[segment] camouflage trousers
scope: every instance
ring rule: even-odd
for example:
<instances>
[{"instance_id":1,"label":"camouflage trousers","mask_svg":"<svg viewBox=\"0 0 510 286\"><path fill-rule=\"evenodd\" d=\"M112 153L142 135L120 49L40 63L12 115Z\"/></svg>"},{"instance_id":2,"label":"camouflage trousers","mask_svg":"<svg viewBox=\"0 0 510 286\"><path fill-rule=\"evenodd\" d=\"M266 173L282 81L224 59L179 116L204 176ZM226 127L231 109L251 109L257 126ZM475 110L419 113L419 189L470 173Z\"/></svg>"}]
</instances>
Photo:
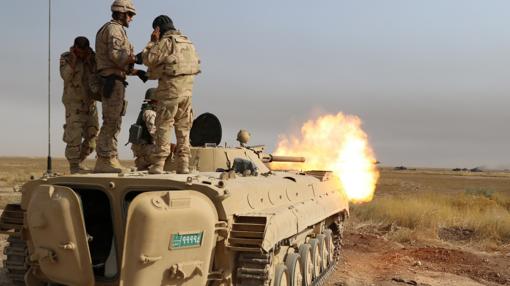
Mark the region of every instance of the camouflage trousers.
<instances>
[{"instance_id":1,"label":"camouflage trousers","mask_svg":"<svg viewBox=\"0 0 510 286\"><path fill-rule=\"evenodd\" d=\"M99 126L96 105L94 101L87 102L84 101L80 102L63 103L65 107L66 121L64 128L63 142L67 143L65 151L65 157L70 161L79 162L83 160L95 150L98 131Z\"/></svg>"},{"instance_id":2,"label":"camouflage trousers","mask_svg":"<svg viewBox=\"0 0 510 286\"><path fill-rule=\"evenodd\" d=\"M118 142L118 136L120 132L122 120L122 115L124 117L127 106L127 101L124 100L125 96L125 87L122 81L115 80L113 91L110 97L102 97L102 117L103 121L98 138L97 149L97 154L99 157L110 158L118 157L118 152L117 148Z\"/></svg>"},{"instance_id":3,"label":"camouflage trousers","mask_svg":"<svg viewBox=\"0 0 510 286\"><path fill-rule=\"evenodd\" d=\"M187 167L189 163L190 151L190 140L189 136L192 123L192 100L191 96L182 96L173 99L159 100L156 111L157 114L155 123L156 127L155 142L156 146L152 158L153 162L157 161L164 160L171 154L171 133L175 126L176 143L175 152L177 168Z\"/></svg>"},{"instance_id":4,"label":"camouflage trousers","mask_svg":"<svg viewBox=\"0 0 510 286\"><path fill-rule=\"evenodd\" d=\"M138 171L139 170L147 170L148 168L151 164L151 156L153 153L155 149L155 145L153 144L132 144L131 148L133 152L133 154L135 158L135 165Z\"/></svg>"}]
</instances>

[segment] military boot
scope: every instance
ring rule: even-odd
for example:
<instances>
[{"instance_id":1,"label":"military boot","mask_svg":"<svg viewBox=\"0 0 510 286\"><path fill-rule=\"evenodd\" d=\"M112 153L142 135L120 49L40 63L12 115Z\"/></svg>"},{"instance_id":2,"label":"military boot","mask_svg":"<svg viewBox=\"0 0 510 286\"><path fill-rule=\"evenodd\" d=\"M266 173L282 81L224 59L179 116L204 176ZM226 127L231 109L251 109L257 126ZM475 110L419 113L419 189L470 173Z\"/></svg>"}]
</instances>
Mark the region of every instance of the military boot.
<instances>
[{"instance_id":1,"label":"military boot","mask_svg":"<svg viewBox=\"0 0 510 286\"><path fill-rule=\"evenodd\" d=\"M150 165L152 165L148 161L141 157L137 157L135 160L135 164L137 171L147 171Z\"/></svg>"},{"instance_id":2,"label":"military boot","mask_svg":"<svg viewBox=\"0 0 510 286\"><path fill-rule=\"evenodd\" d=\"M149 173L152 174L162 174L164 171L165 160L158 160L149 167Z\"/></svg>"},{"instance_id":3,"label":"military boot","mask_svg":"<svg viewBox=\"0 0 510 286\"><path fill-rule=\"evenodd\" d=\"M116 157L111 158L105 157L98 157L96 161L96 164L94 170L95 173L121 173L125 171L125 170Z\"/></svg>"},{"instance_id":4,"label":"military boot","mask_svg":"<svg viewBox=\"0 0 510 286\"><path fill-rule=\"evenodd\" d=\"M179 174L189 174L190 172L188 167L186 166L181 166L177 167L176 173Z\"/></svg>"},{"instance_id":5,"label":"military boot","mask_svg":"<svg viewBox=\"0 0 510 286\"><path fill-rule=\"evenodd\" d=\"M190 173L189 168L189 164L187 160L178 159L177 164L176 173L179 174L188 174Z\"/></svg>"},{"instance_id":6,"label":"military boot","mask_svg":"<svg viewBox=\"0 0 510 286\"><path fill-rule=\"evenodd\" d=\"M90 173L91 170L84 166L83 166L81 162L76 161L70 161L69 163L70 173L73 174L81 174Z\"/></svg>"}]
</instances>

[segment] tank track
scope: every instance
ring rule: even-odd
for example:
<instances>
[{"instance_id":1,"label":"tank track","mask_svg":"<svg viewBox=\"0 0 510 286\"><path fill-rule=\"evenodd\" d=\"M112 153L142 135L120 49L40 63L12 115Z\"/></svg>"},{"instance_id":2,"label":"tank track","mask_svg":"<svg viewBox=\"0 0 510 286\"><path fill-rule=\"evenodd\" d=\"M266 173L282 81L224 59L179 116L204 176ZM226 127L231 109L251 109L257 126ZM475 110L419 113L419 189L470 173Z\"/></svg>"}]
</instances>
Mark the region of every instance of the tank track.
<instances>
[{"instance_id":1,"label":"tank track","mask_svg":"<svg viewBox=\"0 0 510 286\"><path fill-rule=\"evenodd\" d=\"M3 266L7 271L7 275L12 281L16 285L25 285L24 277L29 268L27 261L28 251L26 243L19 237L14 236L10 236L8 239L9 245L3 249L6 256L6 258L3 262Z\"/></svg>"},{"instance_id":2,"label":"tank track","mask_svg":"<svg viewBox=\"0 0 510 286\"><path fill-rule=\"evenodd\" d=\"M238 258L239 266L236 273L237 279L236 285L259 286L269 286L270 278L270 269L272 261L270 254L250 253L240 253Z\"/></svg>"},{"instance_id":3,"label":"tank track","mask_svg":"<svg viewBox=\"0 0 510 286\"><path fill-rule=\"evenodd\" d=\"M7 240L9 244L4 248L3 252L6 257L3 261L3 266L7 273L7 275L15 285L25 285L24 277L29 268L28 259L28 251L26 243L21 237L21 231L23 227L24 212L18 204L8 204L4 210L0 219L0 228L3 233L9 235Z\"/></svg>"},{"instance_id":4,"label":"tank track","mask_svg":"<svg viewBox=\"0 0 510 286\"><path fill-rule=\"evenodd\" d=\"M239 266L237 269L236 278L236 285L257 286L270 286L271 274L270 272L272 260L270 254L248 253L240 253L238 259ZM339 217L332 226L333 236L335 248L333 263L328 268L323 271L319 277L312 281L312 286L320 286L324 285L328 277L336 268L337 263L340 259L343 235L343 218Z\"/></svg>"},{"instance_id":5,"label":"tank track","mask_svg":"<svg viewBox=\"0 0 510 286\"><path fill-rule=\"evenodd\" d=\"M320 286L325 285L325 283L330 274L336 269L337 264L340 259L341 253L343 234L343 217L338 217L337 219L331 228L333 232L332 236L334 241L333 241L335 248L333 262L327 269L323 271L319 277L312 282L312 286Z\"/></svg>"}]
</instances>

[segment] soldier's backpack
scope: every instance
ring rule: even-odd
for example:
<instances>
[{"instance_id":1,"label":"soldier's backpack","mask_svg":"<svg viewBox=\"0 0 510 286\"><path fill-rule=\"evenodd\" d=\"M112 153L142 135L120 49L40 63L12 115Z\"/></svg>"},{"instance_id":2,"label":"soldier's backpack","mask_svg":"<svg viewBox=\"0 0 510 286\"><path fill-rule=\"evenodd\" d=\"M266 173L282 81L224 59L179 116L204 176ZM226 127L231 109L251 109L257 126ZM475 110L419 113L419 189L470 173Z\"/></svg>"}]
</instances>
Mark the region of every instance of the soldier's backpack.
<instances>
[{"instance_id":1,"label":"soldier's backpack","mask_svg":"<svg viewBox=\"0 0 510 286\"><path fill-rule=\"evenodd\" d=\"M135 144L152 144L153 142L152 138L143 119L143 114L146 109L149 108L148 104L143 104L140 112L137 119L136 123L131 125L130 129L129 130L129 136L128 143L126 143L126 145L130 143Z\"/></svg>"},{"instance_id":2,"label":"soldier's backpack","mask_svg":"<svg viewBox=\"0 0 510 286\"><path fill-rule=\"evenodd\" d=\"M164 68L164 72L168 75L172 76L187 75L195 75L201 72L200 67L200 60L194 46L190 40L186 36L178 34L179 35L172 35L170 38L172 42L173 50L172 54L165 59L166 64Z\"/></svg>"}]
</instances>

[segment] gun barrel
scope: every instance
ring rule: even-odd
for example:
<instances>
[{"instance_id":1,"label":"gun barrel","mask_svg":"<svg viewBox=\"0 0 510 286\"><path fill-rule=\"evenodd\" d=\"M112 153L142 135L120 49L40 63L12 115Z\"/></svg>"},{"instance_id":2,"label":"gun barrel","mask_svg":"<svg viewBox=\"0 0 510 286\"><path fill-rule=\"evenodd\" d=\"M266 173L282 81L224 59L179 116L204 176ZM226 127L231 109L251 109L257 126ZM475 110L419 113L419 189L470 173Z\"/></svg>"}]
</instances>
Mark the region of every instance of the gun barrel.
<instances>
[{"instance_id":1,"label":"gun barrel","mask_svg":"<svg viewBox=\"0 0 510 286\"><path fill-rule=\"evenodd\" d=\"M301 163L305 162L306 159L304 157L292 156L282 156L272 155L268 155L268 157L263 158L263 162L265 163L274 162L292 162Z\"/></svg>"}]
</instances>

